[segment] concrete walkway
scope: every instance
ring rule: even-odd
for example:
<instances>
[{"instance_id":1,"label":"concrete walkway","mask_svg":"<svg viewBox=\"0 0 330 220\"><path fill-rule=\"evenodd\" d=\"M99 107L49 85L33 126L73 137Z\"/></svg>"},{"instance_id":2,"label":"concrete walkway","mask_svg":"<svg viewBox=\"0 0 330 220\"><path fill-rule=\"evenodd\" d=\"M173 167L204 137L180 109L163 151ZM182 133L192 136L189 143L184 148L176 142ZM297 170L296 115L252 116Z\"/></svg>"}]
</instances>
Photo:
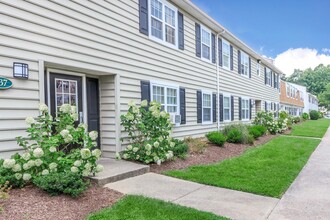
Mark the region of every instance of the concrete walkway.
<instances>
[{"instance_id":1,"label":"concrete walkway","mask_svg":"<svg viewBox=\"0 0 330 220\"><path fill-rule=\"evenodd\" d=\"M303 220L318 219L318 220L325 219L330 219L330 127L322 140L320 144L314 152L306 165L299 175L284 195L269 217L270 220L275 220L282 219L280 220L291 219Z\"/></svg>"},{"instance_id":2,"label":"concrete walkway","mask_svg":"<svg viewBox=\"0 0 330 220\"><path fill-rule=\"evenodd\" d=\"M104 186L126 194L142 195L163 200L172 202L181 205L194 208L201 210L210 212L233 219L242 219L251 220L266 219L279 200L274 198L265 197L243 192L209 186L165 176L153 173L149 173L143 175L108 184Z\"/></svg>"}]
</instances>

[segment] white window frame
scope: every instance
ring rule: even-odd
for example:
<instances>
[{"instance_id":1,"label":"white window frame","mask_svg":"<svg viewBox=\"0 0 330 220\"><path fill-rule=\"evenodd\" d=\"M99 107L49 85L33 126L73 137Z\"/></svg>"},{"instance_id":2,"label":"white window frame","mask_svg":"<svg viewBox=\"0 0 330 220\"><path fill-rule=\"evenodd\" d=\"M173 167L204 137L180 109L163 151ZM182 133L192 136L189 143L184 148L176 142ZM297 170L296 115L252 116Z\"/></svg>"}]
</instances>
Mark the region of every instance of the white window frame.
<instances>
[{"instance_id":1,"label":"white window frame","mask_svg":"<svg viewBox=\"0 0 330 220\"><path fill-rule=\"evenodd\" d=\"M231 120L231 108L232 110L231 101L231 95L229 94L223 94L223 121L226 122L230 122ZM228 98L229 100L229 108L227 108L229 111L229 119L225 120L224 113L225 110L224 101L225 98Z\"/></svg>"},{"instance_id":2,"label":"white window frame","mask_svg":"<svg viewBox=\"0 0 330 220\"><path fill-rule=\"evenodd\" d=\"M241 120L244 121L250 121L250 98L246 97L241 97ZM247 101L247 108L245 108L243 109L243 101ZM244 116L243 111L244 110L247 111L248 115L248 118L245 118L245 114Z\"/></svg>"},{"instance_id":3,"label":"white window frame","mask_svg":"<svg viewBox=\"0 0 330 220\"><path fill-rule=\"evenodd\" d=\"M149 0L148 3L148 16L149 34L149 38L157 42L169 47L176 49L178 49L178 9L171 4L165 0L156 0L162 3L162 20L159 19L159 18L152 16L151 11L151 0ZM160 39L152 35L151 24L152 17L162 22L162 32L163 30L162 37L164 39ZM174 11L175 21L175 27L165 23L165 6L169 8ZM175 44L172 44L168 42L166 42L166 33L165 29L166 25L168 25L175 29Z\"/></svg>"},{"instance_id":4,"label":"white window frame","mask_svg":"<svg viewBox=\"0 0 330 220\"><path fill-rule=\"evenodd\" d=\"M266 85L270 86L271 87L272 76L272 72L270 68L266 67L266 75L265 73L266 79ZM269 76L267 75L270 74Z\"/></svg>"},{"instance_id":5,"label":"white window frame","mask_svg":"<svg viewBox=\"0 0 330 220\"><path fill-rule=\"evenodd\" d=\"M202 124L212 124L213 122L213 98L212 93L211 91L203 90L202 91ZM210 106L210 121L205 121L204 118L204 108L209 108L209 107L204 107L204 102L203 97L204 99L204 94L206 95L210 95L211 106Z\"/></svg>"},{"instance_id":6,"label":"white window frame","mask_svg":"<svg viewBox=\"0 0 330 220\"><path fill-rule=\"evenodd\" d=\"M167 106L168 108L167 99L167 88L174 89L178 90L177 91L177 99L176 112L169 113L172 114L180 114L180 99L179 86L174 84L165 83L163 82L151 81L150 84L150 95L151 101L154 101L153 92L153 86L164 87L164 102L163 107L164 105L164 109L167 113ZM171 106L173 106L172 104Z\"/></svg>"},{"instance_id":7,"label":"white window frame","mask_svg":"<svg viewBox=\"0 0 330 220\"><path fill-rule=\"evenodd\" d=\"M240 54L241 58L240 56L241 62L241 70L240 74L245 77L249 78L249 55L246 53L242 51L241 52ZM247 67L246 70L247 68L246 74L243 70L246 68L243 67Z\"/></svg>"},{"instance_id":8,"label":"white window frame","mask_svg":"<svg viewBox=\"0 0 330 220\"><path fill-rule=\"evenodd\" d=\"M277 90L278 85L277 78L278 80L276 72L275 75L273 76L275 76L273 80L274 82L274 86L276 84L275 90L276 88Z\"/></svg>"},{"instance_id":9,"label":"white window frame","mask_svg":"<svg viewBox=\"0 0 330 220\"><path fill-rule=\"evenodd\" d=\"M286 96L289 97L290 97L290 85L286 83Z\"/></svg>"},{"instance_id":10,"label":"white window frame","mask_svg":"<svg viewBox=\"0 0 330 220\"><path fill-rule=\"evenodd\" d=\"M212 62L212 33L209 29L202 25L201 26L201 59L208 62ZM204 43L203 42L203 34L202 36L203 31L204 29L204 31L209 33L209 40L210 44L209 47L210 51L209 50L210 56L209 56L210 58L208 59L203 57L203 43L205 45L208 46Z\"/></svg>"},{"instance_id":11,"label":"white window frame","mask_svg":"<svg viewBox=\"0 0 330 220\"><path fill-rule=\"evenodd\" d=\"M272 108L271 104L273 104L269 101L266 102L267 106L267 112L272 111Z\"/></svg>"},{"instance_id":12,"label":"white window frame","mask_svg":"<svg viewBox=\"0 0 330 220\"><path fill-rule=\"evenodd\" d=\"M231 57L230 56L230 43L224 39L222 39L222 55L221 53L222 59L222 67L227 70L230 70ZM225 66L224 63L224 57L227 56L224 52L224 45L227 45L229 49L228 54L228 66Z\"/></svg>"}]
</instances>

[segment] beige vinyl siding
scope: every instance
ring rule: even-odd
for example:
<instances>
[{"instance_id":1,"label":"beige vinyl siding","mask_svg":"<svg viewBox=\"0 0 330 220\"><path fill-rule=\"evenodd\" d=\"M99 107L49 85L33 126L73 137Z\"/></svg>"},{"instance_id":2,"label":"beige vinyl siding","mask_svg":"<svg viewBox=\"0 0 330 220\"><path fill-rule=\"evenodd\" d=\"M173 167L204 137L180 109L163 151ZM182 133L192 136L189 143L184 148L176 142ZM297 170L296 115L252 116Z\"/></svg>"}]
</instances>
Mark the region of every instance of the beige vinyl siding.
<instances>
[{"instance_id":1,"label":"beige vinyl siding","mask_svg":"<svg viewBox=\"0 0 330 220\"><path fill-rule=\"evenodd\" d=\"M20 57L8 56L7 50L1 50L0 55L0 76L8 78L12 81L13 85L10 89L4 90L0 90L0 151L10 151L14 149L21 149L17 146L15 137L20 136L26 136L25 130L27 126L24 119L28 116L32 116L34 117L38 115L39 91L39 83L38 62L32 60L24 59ZM13 75L13 62L23 62L29 65L30 78L29 80L14 78Z\"/></svg>"}]
</instances>

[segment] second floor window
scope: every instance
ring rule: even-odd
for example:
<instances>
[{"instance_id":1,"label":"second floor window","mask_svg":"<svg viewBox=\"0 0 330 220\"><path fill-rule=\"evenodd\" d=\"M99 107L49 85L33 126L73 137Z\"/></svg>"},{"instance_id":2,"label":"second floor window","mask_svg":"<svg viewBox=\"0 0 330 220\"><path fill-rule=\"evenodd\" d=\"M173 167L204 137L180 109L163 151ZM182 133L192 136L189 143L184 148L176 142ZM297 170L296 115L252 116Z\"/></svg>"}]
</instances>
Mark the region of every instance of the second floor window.
<instances>
[{"instance_id":1,"label":"second floor window","mask_svg":"<svg viewBox=\"0 0 330 220\"><path fill-rule=\"evenodd\" d=\"M223 64L222 62L224 68L229 69L230 69L230 47L229 43L223 40L222 41L222 60Z\"/></svg>"},{"instance_id":2,"label":"second floor window","mask_svg":"<svg viewBox=\"0 0 330 220\"><path fill-rule=\"evenodd\" d=\"M266 84L271 86L271 79L272 77L271 74L272 76L271 71L269 68L266 68Z\"/></svg>"},{"instance_id":3,"label":"second floor window","mask_svg":"<svg viewBox=\"0 0 330 220\"><path fill-rule=\"evenodd\" d=\"M290 88L289 84L286 84L286 93L287 97L290 97Z\"/></svg>"},{"instance_id":4,"label":"second floor window","mask_svg":"<svg viewBox=\"0 0 330 220\"><path fill-rule=\"evenodd\" d=\"M203 27L201 27L201 46L202 58L207 60L210 61L211 59L211 32Z\"/></svg>"},{"instance_id":5,"label":"second floor window","mask_svg":"<svg viewBox=\"0 0 330 220\"><path fill-rule=\"evenodd\" d=\"M249 74L249 57L246 53L242 52L241 53L241 74L245 76L248 76Z\"/></svg>"},{"instance_id":6,"label":"second floor window","mask_svg":"<svg viewBox=\"0 0 330 220\"><path fill-rule=\"evenodd\" d=\"M151 0L150 6L150 29L151 29L150 33L150 37L157 41L159 41L165 44L172 46L177 46L177 25L176 27L177 21L177 9L165 1L163 0Z\"/></svg>"},{"instance_id":7,"label":"second floor window","mask_svg":"<svg viewBox=\"0 0 330 220\"><path fill-rule=\"evenodd\" d=\"M277 88L278 83L277 79L278 80L276 73L274 76L274 88Z\"/></svg>"},{"instance_id":8,"label":"second floor window","mask_svg":"<svg viewBox=\"0 0 330 220\"><path fill-rule=\"evenodd\" d=\"M257 76L260 76L260 64L257 62L256 66Z\"/></svg>"}]
</instances>

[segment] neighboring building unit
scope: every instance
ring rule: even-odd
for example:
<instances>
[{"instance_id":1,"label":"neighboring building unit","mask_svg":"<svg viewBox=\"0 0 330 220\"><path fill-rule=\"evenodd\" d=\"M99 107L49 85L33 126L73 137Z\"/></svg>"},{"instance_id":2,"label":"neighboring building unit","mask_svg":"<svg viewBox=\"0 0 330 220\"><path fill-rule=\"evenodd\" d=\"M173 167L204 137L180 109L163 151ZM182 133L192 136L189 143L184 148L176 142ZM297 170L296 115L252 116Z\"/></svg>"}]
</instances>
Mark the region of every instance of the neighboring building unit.
<instances>
[{"instance_id":1,"label":"neighboring building unit","mask_svg":"<svg viewBox=\"0 0 330 220\"><path fill-rule=\"evenodd\" d=\"M295 116L300 116L304 111L304 99L305 101L304 91L300 89L299 88L296 84L290 83L281 80L280 104L280 110L284 110L288 112L290 115Z\"/></svg>"},{"instance_id":2,"label":"neighboring building unit","mask_svg":"<svg viewBox=\"0 0 330 220\"><path fill-rule=\"evenodd\" d=\"M80 1L63 1L1 0L0 5L0 31L1 35L0 76L6 77L13 81L13 88L0 91L0 157L5 157L21 149L16 145L15 136L25 135L26 124L24 120L26 116L38 116L38 102L49 104L51 114L55 115L58 107L64 103L77 104L80 122L88 123L89 129L100 131L100 146L105 157L112 157L124 148L120 138L125 136L120 127L120 115L127 111L129 101L134 99L137 103L142 99L152 100L161 102L165 110L171 113L175 126L173 136L180 138L187 136L201 136L226 124L239 122L250 123L258 110L278 110L280 77L281 71L258 54L192 3L184 0ZM28 64L29 78L24 80L13 77L13 63Z\"/></svg>"},{"instance_id":3,"label":"neighboring building unit","mask_svg":"<svg viewBox=\"0 0 330 220\"><path fill-rule=\"evenodd\" d=\"M306 102L307 105L307 100L308 102L308 107L309 113L311 110L315 110L318 111L319 109L318 103L318 99L317 96L314 95L310 93L306 93L308 94L308 100L307 99Z\"/></svg>"}]
</instances>

